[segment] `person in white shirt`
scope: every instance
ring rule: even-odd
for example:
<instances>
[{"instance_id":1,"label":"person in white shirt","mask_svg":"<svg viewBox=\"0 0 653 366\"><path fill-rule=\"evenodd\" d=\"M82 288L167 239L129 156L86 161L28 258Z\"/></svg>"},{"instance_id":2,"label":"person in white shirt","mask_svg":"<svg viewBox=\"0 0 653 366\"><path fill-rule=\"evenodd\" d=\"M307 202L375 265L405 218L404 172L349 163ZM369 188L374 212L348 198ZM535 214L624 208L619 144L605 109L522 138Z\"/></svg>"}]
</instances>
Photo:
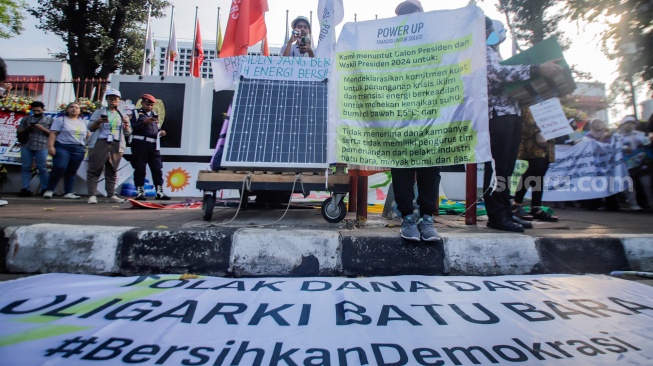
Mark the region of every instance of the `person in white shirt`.
<instances>
[{"instance_id":1,"label":"person in white shirt","mask_svg":"<svg viewBox=\"0 0 653 366\"><path fill-rule=\"evenodd\" d=\"M653 209L653 188L652 183L653 163L653 159L650 147L651 142L644 132L639 131L635 129L638 122L634 115L629 115L623 118L619 127L619 132L618 136L621 140L622 151L628 166L630 175L633 180L639 181L647 200L649 207Z\"/></svg>"},{"instance_id":2,"label":"person in white shirt","mask_svg":"<svg viewBox=\"0 0 653 366\"><path fill-rule=\"evenodd\" d=\"M306 17L300 16L292 21L291 26L293 30L292 34L288 41L281 49L281 56L300 57L315 57L312 47L311 34L311 26L309 21Z\"/></svg>"}]
</instances>

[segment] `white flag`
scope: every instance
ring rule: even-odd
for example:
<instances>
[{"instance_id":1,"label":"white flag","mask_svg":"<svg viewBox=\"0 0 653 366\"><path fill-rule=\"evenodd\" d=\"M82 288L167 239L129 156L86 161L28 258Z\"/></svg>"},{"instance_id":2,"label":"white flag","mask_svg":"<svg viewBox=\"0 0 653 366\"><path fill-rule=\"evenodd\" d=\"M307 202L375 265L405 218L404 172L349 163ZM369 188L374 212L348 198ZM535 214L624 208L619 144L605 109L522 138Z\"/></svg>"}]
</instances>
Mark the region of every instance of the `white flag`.
<instances>
[{"instance_id":1,"label":"white flag","mask_svg":"<svg viewBox=\"0 0 653 366\"><path fill-rule=\"evenodd\" d=\"M335 28L344 18L343 0L319 0L317 13L320 25L319 42L315 52L315 57L320 57L329 58L333 57L336 43Z\"/></svg>"},{"instance_id":2,"label":"white flag","mask_svg":"<svg viewBox=\"0 0 653 366\"><path fill-rule=\"evenodd\" d=\"M143 70L143 75L152 75L152 65L153 59L155 52L150 19L148 18L147 32L145 48L145 58Z\"/></svg>"},{"instance_id":3,"label":"white flag","mask_svg":"<svg viewBox=\"0 0 653 366\"><path fill-rule=\"evenodd\" d=\"M175 28L174 19L171 26L171 34L168 49L166 60L166 67L165 76L174 76L174 67L175 63L178 58L178 50L176 33Z\"/></svg>"}]
</instances>

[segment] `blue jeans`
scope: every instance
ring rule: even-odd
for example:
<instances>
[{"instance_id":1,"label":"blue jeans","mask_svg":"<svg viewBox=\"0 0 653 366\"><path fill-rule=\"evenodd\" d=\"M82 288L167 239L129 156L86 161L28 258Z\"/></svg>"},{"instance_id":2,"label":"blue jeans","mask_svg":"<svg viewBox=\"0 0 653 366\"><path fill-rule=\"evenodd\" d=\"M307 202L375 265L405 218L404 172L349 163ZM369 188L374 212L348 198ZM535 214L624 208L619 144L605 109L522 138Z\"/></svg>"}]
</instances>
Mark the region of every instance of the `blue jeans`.
<instances>
[{"instance_id":1,"label":"blue jeans","mask_svg":"<svg viewBox=\"0 0 653 366\"><path fill-rule=\"evenodd\" d=\"M40 180L40 188L42 192L46 190L48 186L48 177L47 162L48 150L31 150L25 147L21 147L22 175L21 173L22 181L22 188L30 191L30 185L32 177L32 164L35 159L36 163L36 167L38 171Z\"/></svg>"},{"instance_id":2,"label":"blue jeans","mask_svg":"<svg viewBox=\"0 0 653 366\"><path fill-rule=\"evenodd\" d=\"M77 171L84 158L85 152L85 146L77 144L62 144L58 142L55 142L56 155L53 157L52 170L49 177L48 190L53 191L55 190L62 176L64 177L64 194L73 193L75 179Z\"/></svg>"}]
</instances>

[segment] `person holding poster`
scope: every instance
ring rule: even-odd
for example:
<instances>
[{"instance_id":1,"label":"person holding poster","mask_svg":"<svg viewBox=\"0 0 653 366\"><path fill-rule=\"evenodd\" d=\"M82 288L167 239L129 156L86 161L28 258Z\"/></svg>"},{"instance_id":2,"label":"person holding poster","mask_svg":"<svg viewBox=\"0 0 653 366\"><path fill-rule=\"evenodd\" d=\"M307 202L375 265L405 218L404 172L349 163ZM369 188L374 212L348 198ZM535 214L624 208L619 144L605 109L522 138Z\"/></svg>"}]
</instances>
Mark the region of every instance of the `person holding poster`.
<instances>
[{"instance_id":1,"label":"person holding poster","mask_svg":"<svg viewBox=\"0 0 653 366\"><path fill-rule=\"evenodd\" d=\"M513 216L510 200L510 178L514 169L518 153L522 129L521 111L518 102L504 92L504 83L533 79L539 77L553 77L564 69L555 63L560 60L552 60L540 65L500 65L501 57L495 47L500 43L500 36L494 31L492 19L486 17L486 29L487 45L486 49L488 86L488 102L490 145L493 161L485 163L485 171L483 188L484 192L484 200L489 220L487 226L494 229L512 232L524 232L524 226L512 220ZM496 174L497 185L494 190L490 185L493 174Z\"/></svg>"},{"instance_id":2,"label":"person holding poster","mask_svg":"<svg viewBox=\"0 0 653 366\"><path fill-rule=\"evenodd\" d=\"M280 52L281 56L300 57L315 57L311 42L311 28L309 20L303 16L299 16L291 22L292 34L288 41L282 47Z\"/></svg>"},{"instance_id":3,"label":"person holding poster","mask_svg":"<svg viewBox=\"0 0 653 366\"><path fill-rule=\"evenodd\" d=\"M518 156L520 160L524 160L528 162L528 167L520 179L514 197L514 203L512 207L513 215L523 220L531 220L535 219L552 222L557 222L558 218L542 210L541 206L542 202L544 183L544 177L551 163L555 162L555 144L553 140L547 140L543 137L532 116L525 108L526 115L524 119L524 123ZM531 200L530 214L526 214L522 206L525 195L530 187L532 195Z\"/></svg>"},{"instance_id":4,"label":"person holding poster","mask_svg":"<svg viewBox=\"0 0 653 366\"><path fill-rule=\"evenodd\" d=\"M438 241L442 240L434 227L433 217L437 202L441 167L433 166L432 167L410 168L391 168L392 184L396 203L402 217L401 237L410 241ZM421 4L418 0L406 0L396 7L396 15L403 15L423 11ZM419 219L413 215L414 186L417 182L417 203L419 207Z\"/></svg>"}]
</instances>

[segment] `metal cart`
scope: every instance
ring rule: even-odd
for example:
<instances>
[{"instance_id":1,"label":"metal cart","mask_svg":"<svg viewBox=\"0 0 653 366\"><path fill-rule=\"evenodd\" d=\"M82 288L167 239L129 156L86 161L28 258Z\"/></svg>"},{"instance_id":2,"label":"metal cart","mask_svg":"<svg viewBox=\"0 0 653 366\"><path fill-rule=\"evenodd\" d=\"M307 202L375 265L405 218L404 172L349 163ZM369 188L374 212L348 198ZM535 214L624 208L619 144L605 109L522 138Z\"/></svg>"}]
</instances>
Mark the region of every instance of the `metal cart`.
<instances>
[{"instance_id":1,"label":"metal cart","mask_svg":"<svg viewBox=\"0 0 653 366\"><path fill-rule=\"evenodd\" d=\"M284 191L288 192L294 188L295 193L302 193L307 196L310 191L330 191L332 196L324 200L321 206L321 214L326 221L332 223L340 222L345 218L347 211L344 198L349 191L349 176L338 168L336 173L327 177L323 175L311 175L299 173L287 174L257 174L253 172L213 171L200 171L198 177L196 188L203 191L203 212L205 221L211 221L216 200L216 191L224 189L233 189L242 191L244 186L248 190L263 190Z\"/></svg>"}]
</instances>

